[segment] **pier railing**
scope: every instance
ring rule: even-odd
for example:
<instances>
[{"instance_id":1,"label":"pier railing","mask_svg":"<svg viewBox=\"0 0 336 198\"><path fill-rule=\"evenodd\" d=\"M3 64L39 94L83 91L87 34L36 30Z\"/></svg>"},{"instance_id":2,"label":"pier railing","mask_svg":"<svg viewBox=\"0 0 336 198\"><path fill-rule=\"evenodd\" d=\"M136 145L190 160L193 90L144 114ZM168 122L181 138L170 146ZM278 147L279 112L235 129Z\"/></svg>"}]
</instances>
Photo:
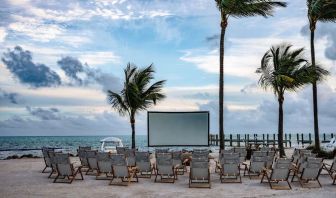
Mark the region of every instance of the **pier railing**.
<instances>
[{"instance_id":1,"label":"pier railing","mask_svg":"<svg viewBox=\"0 0 336 198\"><path fill-rule=\"evenodd\" d=\"M252 144L256 145L256 144L268 146L278 146L278 135L273 133L274 134L231 134L225 135L224 142L226 146L246 146ZM306 134L302 133L285 133L283 139L284 147L291 147L295 144L298 146L302 146L313 143L313 137L311 133ZM209 145L214 146L219 146L219 134L209 134ZM336 133L322 133L320 139L322 143L330 142L331 139L336 136Z\"/></svg>"}]
</instances>

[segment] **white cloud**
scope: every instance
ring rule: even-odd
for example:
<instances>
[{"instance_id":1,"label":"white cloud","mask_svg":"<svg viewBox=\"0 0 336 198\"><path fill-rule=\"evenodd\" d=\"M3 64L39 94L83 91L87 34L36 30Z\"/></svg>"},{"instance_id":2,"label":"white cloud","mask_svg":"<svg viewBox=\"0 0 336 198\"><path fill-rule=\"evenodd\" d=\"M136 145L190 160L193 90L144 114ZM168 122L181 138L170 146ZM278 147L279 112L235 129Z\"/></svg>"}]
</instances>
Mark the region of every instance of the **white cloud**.
<instances>
[{"instance_id":1,"label":"white cloud","mask_svg":"<svg viewBox=\"0 0 336 198\"><path fill-rule=\"evenodd\" d=\"M0 27L0 43L5 41L5 39L7 35L6 29L2 27Z\"/></svg>"},{"instance_id":2,"label":"white cloud","mask_svg":"<svg viewBox=\"0 0 336 198\"><path fill-rule=\"evenodd\" d=\"M79 59L83 62L87 63L88 65L92 65L92 66L104 64L109 63L120 63L120 57L116 55L115 54L114 52L104 51L93 51L91 52L84 52L80 53Z\"/></svg>"}]
</instances>

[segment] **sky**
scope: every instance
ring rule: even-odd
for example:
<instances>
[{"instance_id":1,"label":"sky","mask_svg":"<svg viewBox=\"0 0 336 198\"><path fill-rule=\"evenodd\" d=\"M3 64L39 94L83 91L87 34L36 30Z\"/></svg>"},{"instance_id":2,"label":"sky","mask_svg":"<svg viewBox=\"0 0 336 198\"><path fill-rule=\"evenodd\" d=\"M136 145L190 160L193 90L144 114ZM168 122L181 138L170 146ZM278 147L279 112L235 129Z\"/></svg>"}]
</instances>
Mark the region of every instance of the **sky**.
<instances>
[{"instance_id":1,"label":"sky","mask_svg":"<svg viewBox=\"0 0 336 198\"><path fill-rule=\"evenodd\" d=\"M220 15L213 0L93 0L87 1L47 0L2 0L0 10L0 136L17 135L127 135L131 134L129 119L121 116L111 108L107 100L106 90L120 91L123 83L123 70L129 62L141 67L145 67L153 63L156 71L154 80L167 80L163 91L167 96L165 100L148 109L158 111L210 111L210 133L218 133L218 100ZM271 18L253 17L241 19L230 18L225 40L225 50L224 71L225 75L224 120L225 133L277 133L278 105L272 91L259 88L258 83L259 76L255 72L263 55L270 47L284 42L293 44L295 48L306 47L306 58L310 61L309 32L307 27L306 0L290 0L287 8L277 8ZM336 24L328 23L318 23L316 35L316 58L318 63L331 72L330 76L318 86L319 120L321 133L336 132ZM294 93L286 93L284 105L284 128L286 133L296 132L305 133L313 132L312 89L310 85ZM147 115L144 110L136 115L136 134L147 134Z\"/></svg>"}]
</instances>

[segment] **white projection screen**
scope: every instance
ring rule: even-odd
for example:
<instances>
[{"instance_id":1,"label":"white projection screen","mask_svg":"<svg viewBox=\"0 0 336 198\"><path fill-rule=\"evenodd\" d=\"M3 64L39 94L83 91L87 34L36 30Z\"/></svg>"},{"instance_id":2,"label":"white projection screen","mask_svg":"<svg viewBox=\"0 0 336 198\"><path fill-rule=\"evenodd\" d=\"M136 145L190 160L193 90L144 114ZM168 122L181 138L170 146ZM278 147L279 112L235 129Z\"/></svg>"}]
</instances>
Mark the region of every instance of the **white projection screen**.
<instances>
[{"instance_id":1,"label":"white projection screen","mask_svg":"<svg viewBox=\"0 0 336 198\"><path fill-rule=\"evenodd\" d=\"M209 146L208 140L209 136L209 111L185 112L148 112L147 118L148 136L148 147L171 146Z\"/></svg>"}]
</instances>

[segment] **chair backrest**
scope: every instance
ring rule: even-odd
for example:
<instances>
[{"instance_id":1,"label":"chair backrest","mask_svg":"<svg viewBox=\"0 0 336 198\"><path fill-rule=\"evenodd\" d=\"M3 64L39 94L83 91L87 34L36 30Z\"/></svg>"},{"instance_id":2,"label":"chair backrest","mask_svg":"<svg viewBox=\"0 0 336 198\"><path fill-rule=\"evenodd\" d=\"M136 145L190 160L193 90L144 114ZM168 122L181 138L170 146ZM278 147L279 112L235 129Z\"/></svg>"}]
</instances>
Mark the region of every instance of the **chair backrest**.
<instances>
[{"instance_id":1,"label":"chair backrest","mask_svg":"<svg viewBox=\"0 0 336 198\"><path fill-rule=\"evenodd\" d=\"M199 159L197 158L193 158L191 162L190 171L190 175L191 179L205 180L209 180L209 162L204 160L203 158Z\"/></svg>"},{"instance_id":2,"label":"chair backrest","mask_svg":"<svg viewBox=\"0 0 336 198\"><path fill-rule=\"evenodd\" d=\"M264 147L266 146L262 147L261 146L260 151L267 151L267 152L272 150L272 148L268 147Z\"/></svg>"},{"instance_id":3,"label":"chair backrest","mask_svg":"<svg viewBox=\"0 0 336 198\"><path fill-rule=\"evenodd\" d=\"M98 151L96 150L87 150L85 151L86 155L86 158L88 162L89 167L92 169L96 169L98 168L97 163L97 155Z\"/></svg>"},{"instance_id":4,"label":"chair backrest","mask_svg":"<svg viewBox=\"0 0 336 198\"><path fill-rule=\"evenodd\" d=\"M272 150L271 150L267 152L267 156L271 156L274 157L276 152Z\"/></svg>"},{"instance_id":5,"label":"chair backrest","mask_svg":"<svg viewBox=\"0 0 336 198\"><path fill-rule=\"evenodd\" d=\"M165 174L172 175L174 174L173 169L173 163L172 154L170 153L157 153L156 160L156 166L160 174Z\"/></svg>"},{"instance_id":6,"label":"chair backrest","mask_svg":"<svg viewBox=\"0 0 336 198\"><path fill-rule=\"evenodd\" d=\"M290 170L292 164L291 163L291 159L281 158L277 160L273 165L271 176L270 180L287 180L289 176Z\"/></svg>"},{"instance_id":7,"label":"chair backrest","mask_svg":"<svg viewBox=\"0 0 336 198\"><path fill-rule=\"evenodd\" d=\"M127 162L124 154L113 154L112 156L111 154L112 166L127 166Z\"/></svg>"},{"instance_id":8,"label":"chair backrest","mask_svg":"<svg viewBox=\"0 0 336 198\"><path fill-rule=\"evenodd\" d=\"M42 153L44 158L49 158L48 152L50 151L54 151L54 149L53 148L43 147L42 148Z\"/></svg>"},{"instance_id":9,"label":"chair backrest","mask_svg":"<svg viewBox=\"0 0 336 198\"><path fill-rule=\"evenodd\" d=\"M199 151L201 150L195 150L197 151L194 150L192 154L192 158L201 158L205 160L205 159L208 160L209 158L209 150L205 150Z\"/></svg>"},{"instance_id":10,"label":"chair backrest","mask_svg":"<svg viewBox=\"0 0 336 198\"><path fill-rule=\"evenodd\" d=\"M126 152L126 147L116 147L117 154L124 154L125 156Z\"/></svg>"},{"instance_id":11,"label":"chair backrest","mask_svg":"<svg viewBox=\"0 0 336 198\"><path fill-rule=\"evenodd\" d=\"M56 160L56 156L55 156L57 152L53 151L48 151L48 155L50 160L50 164L53 170L56 170L56 165L57 161ZM59 151L58 153L60 153Z\"/></svg>"},{"instance_id":12,"label":"chair backrest","mask_svg":"<svg viewBox=\"0 0 336 198\"><path fill-rule=\"evenodd\" d=\"M254 151L252 155L256 157L262 157L267 156L267 153L269 152L265 151Z\"/></svg>"},{"instance_id":13,"label":"chair backrest","mask_svg":"<svg viewBox=\"0 0 336 198\"><path fill-rule=\"evenodd\" d=\"M239 153L226 153L228 154L223 154L220 162L222 166L222 164L236 164L238 165L240 162L239 157Z\"/></svg>"},{"instance_id":14,"label":"chair backrest","mask_svg":"<svg viewBox=\"0 0 336 198\"><path fill-rule=\"evenodd\" d=\"M79 146L78 152L80 150L91 150L91 146Z\"/></svg>"},{"instance_id":15,"label":"chair backrest","mask_svg":"<svg viewBox=\"0 0 336 198\"><path fill-rule=\"evenodd\" d=\"M55 153L55 160L58 174L61 176L68 176L73 175L72 166L71 168L70 159L70 155L67 153Z\"/></svg>"},{"instance_id":16,"label":"chair backrest","mask_svg":"<svg viewBox=\"0 0 336 198\"><path fill-rule=\"evenodd\" d=\"M335 156L331 165L330 170L335 171L336 171L336 158Z\"/></svg>"},{"instance_id":17,"label":"chair backrest","mask_svg":"<svg viewBox=\"0 0 336 198\"><path fill-rule=\"evenodd\" d=\"M308 158L306 163L307 163L305 167L303 168L301 176L301 179L314 179L318 178L319 175L322 168L323 162L322 163L323 159L321 158Z\"/></svg>"},{"instance_id":18,"label":"chair backrest","mask_svg":"<svg viewBox=\"0 0 336 198\"><path fill-rule=\"evenodd\" d=\"M265 156L256 156L252 155L251 159L250 170L256 172L261 172L266 166L266 164L267 160Z\"/></svg>"},{"instance_id":19,"label":"chair backrest","mask_svg":"<svg viewBox=\"0 0 336 198\"><path fill-rule=\"evenodd\" d=\"M126 157L134 157L135 155L135 149L125 148L125 153Z\"/></svg>"},{"instance_id":20,"label":"chair backrest","mask_svg":"<svg viewBox=\"0 0 336 198\"><path fill-rule=\"evenodd\" d=\"M103 173L107 173L112 172L112 160L109 154L110 153L104 152L98 152L96 156L97 160L97 164L99 171L99 172Z\"/></svg>"},{"instance_id":21,"label":"chair backrest","mask_svg":"<svg viewBox=\"0 0 336 198\"><path fill-rule=\"evenodd\" d=\"M222 149L220 150L220 154L231 153L232 153L234 152L234 148L230 148L230 149L225 150L227 149Z\"/></svg>"},{"instance_id":22,"label":"chair backrest","mask_svg":"<svg viewBox=\"0 0 336 198\"><path fill-rule=\"evenodd\" d=\"M151 171L150 156L149 152L144 152L136 151L135 154L135 159L137 168L141 171L145 171L147 172Z\"/></svg>"},{"instance_id":23,"label":"chair backrest","mask_svg":"<svg viewBox=\"0 0 336 198\"><path fill-rule=\"evenodd\" d=\"M113 173L113 177L128 177L129 175L127 164L127 162L124 154L113 154L115 155L111 155L112 163Z\"/></svg>"},{"instance_id":24,"label":"chair backrest","mask_svg":"<svg viewBox=\"0 0 336 198\"><path fill-rule=\"evenodd\" d=\"M155 148L155 153L168 153L169 152L169 148L157 148L156 150Z\"/></svg>"}]
</instances>

